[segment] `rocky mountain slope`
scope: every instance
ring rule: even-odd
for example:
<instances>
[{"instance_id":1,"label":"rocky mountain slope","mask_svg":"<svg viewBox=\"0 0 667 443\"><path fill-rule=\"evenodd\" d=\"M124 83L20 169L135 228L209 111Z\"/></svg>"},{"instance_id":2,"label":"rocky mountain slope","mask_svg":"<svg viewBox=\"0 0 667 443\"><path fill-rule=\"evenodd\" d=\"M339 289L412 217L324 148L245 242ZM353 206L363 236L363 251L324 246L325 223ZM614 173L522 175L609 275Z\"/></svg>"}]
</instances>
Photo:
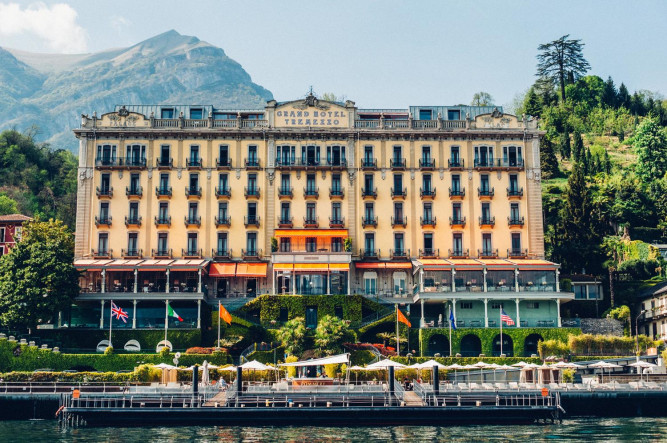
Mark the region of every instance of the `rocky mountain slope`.
<instances>
[{"instance_id":1,"label":"rocky mountain slope","mask_svg":"<svg viewBox=\"0 0 667 443\"><path fill-rule=\"evenodd\" d=\"M76 151L78 145L71 132L79 123L81 113L91 114L94 110L101 114L112 110L116 104L209 104L219 107L237 108L262 107L272 98L271 92L254 83L242 66L225 55L223 50L193 37L182 35L172 30L127 48L116 49L85 55L73 55L35 54L0 48L0 129L15 128L22 131L34 125L38 128L37 140L50 142L55 147Z\"/></svg>"}]
</instances>

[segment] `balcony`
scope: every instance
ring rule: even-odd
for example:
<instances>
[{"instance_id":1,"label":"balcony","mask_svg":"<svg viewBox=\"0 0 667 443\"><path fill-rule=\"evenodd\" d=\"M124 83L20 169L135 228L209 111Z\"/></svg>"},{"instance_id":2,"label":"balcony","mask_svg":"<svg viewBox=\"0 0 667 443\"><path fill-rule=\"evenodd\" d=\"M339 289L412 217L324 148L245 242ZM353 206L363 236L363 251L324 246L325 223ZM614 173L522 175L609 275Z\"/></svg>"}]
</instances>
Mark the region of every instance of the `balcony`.
<instances>
[{"instance_id":1,"label":"balcony","mask_svg":"<svg viewBox=\"0 0 667 443\"><path fill-rule=\"evenodd\" d=\"M152 249L151 252L151 256L156 259L170 259L173 257L173 253L172 249L160 248L156 249Z\"/></svg>"},{"instance_id":2,"label":"balcony","mask_svg":"<svg viewBox=\"0 0 667 443\"><path fill-rule=\"evenodd\" d=\"M111 249L99 249L97 250L91 249L91 256L94 258L112 258L113 250Z\"/></svg>"},{"instance_id":3,"label":"balcony","mask_svg":"<svg viewBox=\"0 0 667 443\"><path fill-rule=\"evenodd\" d=\"M121 257L126 259L131 258L139 259L143 258L143 250L139 249L122 249L121 252Z\"/></svg>"},{"instance_id":4,"label":"balcony","mask_svg":"<svg viewBox=\"0 0 667 443\"><path fill-rule=\"evenodd\" d=\"M344 191L342 188L338 188L334 189L335 188L330 188L330 192L329 193L330 199L337 198L344 198Z\"/></svg>"},{"instance_id":5,"label":"balcony","mask_svg":"<svg viewBox=\"0 0 667 443\"><path fill-rule=\"evenodd\" d=\"M216 186L215 189L215 194L217 198L230 198L231 196L231 188L227 187L225 187L221 188Z\"/></svg>"},{"instance_id":6,"label":"balcony","mask_svg":"<svg viewBox=\"0 0 667 443\"><path fill-rule=\"evenodd\" d=\"M344 228L345 223L344 218L339 217L335 217L335 218L330 217L329 220L329 224L330 228Z\"/></svg>"},{"instance_id":7,"label":"balcony","mask_svg":"<svg viewBox=\"0 0 667 443\"><path fill-rule=\"evenodd\" d=\"M125 161L125 166L129 169L139 169L146 168L147 164L147 162L146 158L127 158Z\"/></svg>"},{"instance_id":8,"label":"balcony","mask_svg":"<svg viewBox=\"0 0 667 443\"><path fill-rule=\"evenodd\" d=\"M96 194L98 198L112 198L113 196L113 187L102 187L104 188L97 187L96 190Z\"/></svg>"},{"instance_id":9,"label":"balcony","mask_svg":"<svg viewBox=\"0 0 667 443\"><path fill-rule=\"evenodd\" d=\"M524 217L522 216L520 217L508 217L508 226L511 227L523 227L524 225Z\"/></svg>"},{"instance_id":10,"label":"balcony","mask_svg":"<svg viewBox=\"0 0 667 443\"><path fill-rule=\"evenodd\" d=\"M510 258L524 258L528 256L528 250L526 249L517 248L507 249L507 257Z\"/></svg>"},{"instance_id":11,"label":"balcony","mask_svg":"<svg viewBox=\"0 0 667 443\"><path fill-rule=\"evenodd\" d=\"M219 157L216 161L216 168L219 170L228 170L232 168L232 161L230 158L226 158L220 159Z\"/></svg>"},{"instance_id":12,"label":"balcony","mask_svg":"<svg viewBox=\"0 0 667 443\"><path fill-rule=\"evenodd\" d=\"M248 170L256 170L260 169L260 160L255 158L245 159L245 168Z\"/></svg>"},{"instance_id":13,"label":"balcony","mask_svg":"<svg viewBox=\"0 0 667 443\"><path fill-rule=\"evenodd\" d=\"M474 165L473 165L475 169L490 169L494 167L494 163L492 159L475 159L474 161Z\"/></svg>"},{"instance_id":14,"label":"balcony","mask_svg":"<svg viewBox=\"0 0 667 443\"><path fill-rule=\"evenodd\" d=\"M361 249L359 255L361 259L378 259L380 255L380 251L376 249L372 249L366 248L365 249Z\"/></svg>"},{"instance_id":15,"label":"balcony","mask_svg":"<svg viewBox=\"0 0 667 443\"><path fill-rule=\"evenodd\" d=\"M172 169L173 167L173 158L159 157L156 161L156 166L158 170Z\"/></svg>"},{"instance_id":16,"label":"balcony","mask_svg":"<svg viewBox=\"0 0 667 443\"><path fill-rule=\"evenodd\" d=\"M230 249L212 249L212 253L211 255L214 259L221 260L231 260L232 256L232 250Z\"/></svg>"},{"instance_id":17,"label":"balcony","mask_svg":"<svg viewBox=\"0 0 667 443\"><path fill-rule=\"evenodd\" d=\"M155 188L157 199L163 198L171 198L172 194L172 187L170 186L161 186Z\"/></svg>"},{"instance_id":18,"label":"balcony","mask_svg":"<svg viewBox=\"0 0 667 443\"><path fill-rule=\"evenodd\" d=\"M450 225L451 227L464 228L466 224L466 217L454 216L456 217L450 217L449 219Z\"/></svg>"},{"instance_id":19,"label":"balcony","mask_svg":"<svg viewBox=\"0 0 667 443\"><path fill-rule=\"evenodd\" d=\"M499 167L512 170L512 169L519 170L523 169L524 167L524 161L521 157L517 159L502 159L504 160L499 159L498 161L498 165Z\"/></svg>"},{"instance_id":20,"label":"balcony","mask_svg":"<svg viewBox=\"0 0 667 443\"><path fill-rule=\"evenodd\" d=\"M393 170L405 170L406 166L406 159L401 157L394 157L390 159L390 168Z\"/></svg>"},{"instance_id":21,"label":"balcony","mask_svg":"<svg viewBox=\"0 0 667 443\"><path fill-rule=\"evenodd\" d=\"M517 198L519 199L523 197L523 188L507 188L507 197L511 199L513 198Z\"/></svg>"},{"instance_id":22,"label":"balcony","mask_svg":"<svg viewBox=\"0 0 667 443\"><path fill-rule=\"evenodd\" d=\"M364 198L371 198L376 199L377 197L377 188L362 188L361 190L363 199Z\"/></svg>"},{"instance_id":23,"label":"balcony","mask_svg":"<svg viewBox=\"0 0 667 443\"><path fill-rule=\"evenodd\" d=\"M390 258L393 260L405 260L410 258L410 250L408 249L390 249Z\"/></svg>"},{"instance_id":24,"label":"balcony","mask_svg":"<svg viewBox=\"0 0 667 443\"><path fill-rule=\"evenodd\" d=\"M461 249L455 248L454 250L450 249L448 250L449 258L456 259L462 259L469 258L469 250L467 249Z\"/></svg>"},{"instance_id":25,"label":"balcony","mask_svg":"<svg viewBox=\"0 0 667 443\"><path fill-rule=\"evenodd\" d=\"M392 187L391 189L391 193L392 199L405 199L407 195L407 188L399 188L397 189Z\"/></svg>"},{"instance_id":26,"label":"balcony","mask_svg":"<svg viewBox=\"0 0 667 443\"><path fill-rule=\"evenodd\" d=\"M422 258L439 258L439 249L427 248L423 249L419 249L419 257Z\"/></svg>"},{"instance_id":27,"label":"balcony","mask_svg":"<svg viewBox=\"0 0 667 443\"><path fill-rule=\"evenodd\" d=\"M129 198L134 197L141 198L143 194L143 188L140 186L129 186L131 187L126 187L126 196Z\"/></svg>"},{"instance_id":28,"label":"balcony","mask_svg":"<svg viewBox=\"0 0 667 443\"><path fill-rule=\"evenodd\" d=\"M100 226L111 226L112 222L112 217L107 215L103 215L105 216L95 216L95 225L99 227Z\"/></svg>"},{"instance_id":29,"label":"balcony","mask_svg":"<svg viewBox=\"0 0 667 443\"><path fill-rule=\"evenodd\" d=\"M318 199L319 197L319 188L309 187L303 189L304 200L305 199Z\"/></svg>"},{"instance_id":30,"label":"balcony","mask_svg":"<svg viewBox=\"0 0 667 443\"><path fill-rule=\"evenodd\" d=\"M420 197L423 199L434 199L436 196L436 188L428 189L426 189L420 188Z\"/></svg>"},{"instance_id":31,"label":"balcony","mask_svg":"<svg viewBox=\"0 0 667 443\"><path fill-rule=\"evenodd\" d=\"M484 188L486 189L479 188L477 189L478 193L478 197L482 200L488 200L493 198L494 196L494 189L493 187L491 188Z\"/></svg>"},{"instance_id":32,"label":"balcony","mask_svg":"<svg viewBox=\"0 0 667 443\"><path fill-rule=\"evenodd\" d=\"M230 216L220 216L222 217L215 216L214 218L214 222L216 227L229 227L231 224L231 220Z\"/></svg>"},{"instance_id":33,"label":"balcony","mask_svg":"<svg viewBox=\"0 0 667 443\"><path fill-rule=\"evenodd\" d=\"M478 258L483 259L495 259L499 257L499 254L498 249L485 249L479 250L478 248L477 252Z\"/></svg>"},{"instance_id":34,"label":"balcony","mask_svg":"<svg viewBox=\"0 0 667 443\"><path fill-rule=\"evenodd\" d=\"M185 258L202 258L202 249L182 249L182 257Z\"/></svg>"},{"instance_id":35,"label":"balcony","mask_svg":"<svg viewBox=\"0 0 667 443\"><path fill-rule=\"evenodd\" d=\"M420 158L419 161L419 165L420 169L424 171L429 170L434 170L435 168L435 160L432 158Z\"/></svg>"},{"instance_id":36,"label":"balcony","mask_svg":"<svg viewBox=\"0 0 667 443\"><path fill-rule=\"evenodd\" d=\"M377 227L378 219L378 217L369 217L365 216L363 217L362 218L362 227L367 228L367 227L371 227L373 228Z\"/></svg>"},{"instance_id":37,"label":"balcony","mask_svg":"<svg viewBox=\"0 0 667 443\"><path fill-rule=\"evenodd\" d=\"M186 197L191 198L189 197L196 198L201 198L202 192L202 188L199 186L189 186L185 188L185 193Z\"/></svg>"},{"instance_id":38,"label":"balcony","mask_svg":"<svg viewBox=\"0 0 667 443\"><path fill-rule=\"evenodd\" d=\"M448 168L451 170L462 170L464 167L464 160L462 159L457 158L453 158L448 160Z\"/></svg>"},{"instance_id":39,"label":"balcony","mask_svg":"<svg viewBox=\"0 0 667 443\"><path fill-rule=\"evenodd\" d=\"M452 199L462 200L465 196L465 188L456 189L452 189L450 186L449 191L449 197Z\"/></svg>"},{"instance_id":40,"label":"balcony","mask_svg":"<svg viewBox=\"0 0 667 443\"><path fill-rule=\"evenodd\" d=\"M362 158L361 162L361 166L362 170L373 170L377 169L377 159L375 158Z\"/></svg>"},{"instance_id":41,"label":"balcony","mask_svg":"<svg viewBox=\"0 0 667 443\"><path fill-rule=\"evenodd\" d=\"M246 250L242 249L242 254L241 254L243 259L261 259L262 255L262 250L260 249L252 249Z\"/></svg>"},{"instance_id":42,"label":"balcony","mask_svg":"<svg viewBox=\"0 0 667 443\"><path fill-rule=\"evenodd\" d=\"M293 188L288 186L284 187L280 186L282 187L279 187L278 192L279 198L293 198Z\"/></svg>"},{"instance_id":43,"label":"balcony","mask_svg":"<svg viewBox=\"0 0 667 443\"><path fill-rule=\"evenodd\" d=\"M201 158L186 158L186 166L188 170L200 170L202 167L202 162Z\"/></svg>"},{"instance_id":44,"label":"balcony","mask_svg":"<svg viewBox=\"0 0 667 443\"><path fill-rule=\"evenodd\" d=\"M436 217L429 216L427 217L420 217L420 223L422 227L435 227L436 225Z\"/></svg>"},{"instance_id":45,"label":"balcony","mask_svg":"<svg viewBox=\"0 0 667 443\"><path fill-rule=\"evenodd\" d=\"M347 167L347 161L344 159L340 159L336 160L334 159L332 160L327 160L326 162L326 166L333 169L343 169Z\"/></svg>"},{"instance_id":46,"label":"balcony","mask_svg":"<svg viewBox=\"0 0 667 443\"><path fill-rule=\"evenodd\" d=\"M184 218L184 222L186 227L192 227L194 226L199 227L201 224L201 216L185 216Z\"/></svg>"},{"instance_id":47,"label":"balcony","mask_svg":"<svg viewBox=\"0 0 667 443\"><path fill-rule=\"evenodd\" d=\"M142 222L142 217L140 216L126 216L125 219L125 223L126 227L134 226L138 227L141 226Z\"/></svg>"},{"instance_id":48,"label":"balcony","mask_svg":"<svg viewBox=\"0 0 667 443\"><path fill-rule=\"evenodd\" d=\"M297 165L297 161L296 159L292 160L289 156L286 158L276 158L275 164L276 168L290 168Z\"/></svg>"},{"instance_id":49,"label":"balcony","mask_svg":"<svg viewBox=\"0 0 667 443\"><path fill-rule=\"evenodd\" d=\"M99 169L108 169L122 166L122 161L119 159L111 157L97 157L95 160L95 167Z\"/></svg>"},{"instance_id":50,"label":"balcony","mask_svg":"<svg viewBox=\"0 0 667 443\"><path fill-rule=\"evenodd\" d=\"M158 216L154 217L154 222L156 227L164 226L169 227L171 224L171 216Z\"/></svg>"},{"instance_id":51,"label":"balcony","mask_svg":"<svg viewBox=\"0 0 667 443\"><path fill-rule=\"evenodd\" d=\"M304 228L318 228L319 226L319 217L304 217L304 221L303 224Z\"/></svg>"},{"instance_id":52,"label":"balcony","mask_svg":"<svg viewBox=\"0 0 667 443\"><path fill-rule=\"evenodd\" d=\"M278 220L278 227L281 228L292 228L293 226L293 217L280 217Z\"/></svg>"},{"instance_id":53,"label":"balcony","mask_svg":"<svg viewBox=\"0 0 667 443\"><path fill-rule=\"evenodd\" d=\"M401 217L393 217L392 215L391 220L391 224L392 228L399 227L403 227L404 229L407 225L407 216Z\"/></svg>"},{"instance_id":54,"label":"balcony","mask_svg":"<svg viewBox=\"0 0 667 443\"><path fill-rule=\"evenodd\" d=\"M482 227L491 227L495 226L495 216L481 216L483 217L479 217L479 226Z\"/></svg>"},{"instance_id":55,"label":"balcony","mask_svg":"<svg viewBox=\"0 0 667 443\"><path fill-rule=\"evenodd\" d=\"M247 198L259 198L260 196L260 188L258 187L244 187L244 196Z\"/></svg>"},{"instance_id":56,"label":"balcony","mask_svg":"<svg viewBox=\"0 0 667 443\"><path fill-rule=\"evenodd\" d=\"M260 225L260 217L258 216L244 216L244 223L245 227L252 226L259 227Z\"/></svg>"}]
</instances>

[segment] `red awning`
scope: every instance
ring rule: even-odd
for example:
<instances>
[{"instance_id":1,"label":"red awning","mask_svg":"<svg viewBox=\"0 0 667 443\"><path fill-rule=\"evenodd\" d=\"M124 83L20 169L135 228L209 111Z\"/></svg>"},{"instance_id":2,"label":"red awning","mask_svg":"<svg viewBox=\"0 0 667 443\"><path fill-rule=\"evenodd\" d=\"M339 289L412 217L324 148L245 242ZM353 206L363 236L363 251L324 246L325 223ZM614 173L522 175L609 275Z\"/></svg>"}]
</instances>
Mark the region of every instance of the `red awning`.
<instances>
[{"instance_id":1,"label":"red awning","mask_svg":"<svg viewBox=\"0 0 667 443\"><path fill-rule=\"evenodd\" d=\"M262 278L267 276L267 263L238 263L236 270L236 277L257 277Z\"/></svg>"},{"instance_id":2,"label":"red awning","mask_svg":"<svg viewBox=\"0 0 667 443\"><path fill-rule=\"evenodd\" d=\"M210 277L234 277L236 270L236 263L214 263L210 265L209 274Z\"/></svg>"}]
</instances>

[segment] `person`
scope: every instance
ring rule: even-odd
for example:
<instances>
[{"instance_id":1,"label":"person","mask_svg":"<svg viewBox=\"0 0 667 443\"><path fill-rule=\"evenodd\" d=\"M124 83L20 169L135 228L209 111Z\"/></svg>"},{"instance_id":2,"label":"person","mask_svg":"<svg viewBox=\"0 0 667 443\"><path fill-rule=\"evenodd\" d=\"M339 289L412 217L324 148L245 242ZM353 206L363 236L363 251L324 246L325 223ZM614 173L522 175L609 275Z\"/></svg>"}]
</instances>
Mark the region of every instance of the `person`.
<instances>
[{"instance_id":1,"label":"person","mask_svg":"<svg viewBox=\"0 0 667 443\"><path fill-rule=\"evenodd\" d=\"M403 381L404 385L405 392L406 391L410 390L409 389L410 384L409 383L408 377L406 376Z\"/></svg>"},{"instance_id":2,"label":"person","mask_svg":"<svg viewBox=\"0 0 667 443\"><path fill-rule=\"evenodd\" d=\"M221 375L220 379L219 384L221 390L226 390L227 388L227 384L223 377Z\"/></svg>"}]
</instances>

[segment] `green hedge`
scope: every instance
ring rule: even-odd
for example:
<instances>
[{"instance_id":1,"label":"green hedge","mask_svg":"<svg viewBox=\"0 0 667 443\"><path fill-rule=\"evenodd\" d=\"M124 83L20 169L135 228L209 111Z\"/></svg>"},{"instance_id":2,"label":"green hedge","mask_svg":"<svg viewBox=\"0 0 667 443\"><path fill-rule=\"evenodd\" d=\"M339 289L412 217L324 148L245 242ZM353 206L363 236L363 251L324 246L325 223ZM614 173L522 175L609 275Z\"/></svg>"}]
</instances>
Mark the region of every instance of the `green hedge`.
<instances>
[{"instance_id":1,"label":"green hedge","mask_svg":"<svg viewBox=\"0 0 667 443\"><path fill-rule=\"evenodd\" d=\"M262 363L267 364L274 364L274 350L270 350L266 351L255 351L249 354L247 357L248 361L256 360ZM276 362L282 362L284 359L284 355L285 351L284 347L279 347L275 349L275 356Z\"/></svg>"},{"instance_id":2,"label":"green hedge","mask_svg":"<svg viewBox=\"0 0 667 443\"><path fill-rule=\"evenodd\" d=\"M167 363L172 364L173 354L163 357L158 354L66 354L37 348L33 346L19 345L6 339L0 339L0 372L21 371L31 371L42 368L47 368L57 371L71 369L75 367L91 367L99 371L108 371L131 370L143 363ZM179 360L179 365L189 366L197 363L201 364L205 359L217 365L231 363L231 358L225 352L205 355L183 354Z\"/></svg>"},{"instance_id":3,"label":"green hedge","mask_svg":"<svg viewBox=\"0 0 667 443\"><path fill-rule=\"evenodd\" d=\"M351 366L358 365L362 366L373 362L376 357L371 351L365 350L350 351L350 360Z\"/></svg>"},{"instance_id":4,"label":"green hedge","mask_svg":"<svg viewBox=\"0 0 667 443\"><path fill-rule=\"evenodd\" d=\"M408 357L400 356L402 357L391 357L392 360L405 364L423 363L430 360L434 360L445 365L450 365L456 363L460 365L473 365L481 360L487 363L495 363L501 365L511 365L522 361L528 363L542 364L541 358L521 357L486 357L482 358L476 357Z\"/></svg>"},{"instance_id":5,"label":"green hedge","mask_svg":"<svg viewBox=\"0 0 667 443\"><path fill-rule=\"evenodd\" d=\"M518 356L522 356L524 352L524 346L526 337L532 334L540 334L544 340L554 339L567 343L569 336L581 334L581 329L577 328L504 328L503 333L511 338L513 342L513 355ZM492 355L493 345L493 340L501 331L497 328L464 328L452 331L452 354L456 354L461 352L460 344L463 337L467 335L475 335L481 340L481 352L488 356ZM419 352L422 357L428 353L428 344L430 337L437 334L445 336L449 340L449 329L443 328L428 328L419 330Z\"/></svg>"},{"instance_id":6,"label":"green hedge","mask_svg":"<svg viewBox=\"0 0 667 443\"><path fill-rule=\"evenodd\" d=\"M42 339L46 339L60 343L62 349L81 350L95 350L100 340L107 340L109 331L100 329L72 329L39 330L34 334ZM117 349L121 351L126 342L132 339L139 341L143 351L153 352L158 343L164 339L164 329L141 330L117 329L112 331L112 341ZM171 328L168 332L168 339L173 345L175 350L184 350L190 347L201 346L201 331L197 329L180 330Z\"/></svg>"},{"instance_id":7,"label":"green hedge","mask_svg":"<svg viewBox=\"0 0 667 443\"><path fill-rule=\"evenodd\" d=\"M343 311L343 318L353 323L360 323L362 319L363 296L357 295L349 296L345 295L262 295L243 306L239 311L246 313L258 311L261 324L268 324L273 320L278 321L280 317L280 308L286 308L288 312L288 319L292 319L298 317L305 317L307 307L317 307L318 320L327 315L335 315L335 307L340 306Z\"/></svg>"}]
</instances>

